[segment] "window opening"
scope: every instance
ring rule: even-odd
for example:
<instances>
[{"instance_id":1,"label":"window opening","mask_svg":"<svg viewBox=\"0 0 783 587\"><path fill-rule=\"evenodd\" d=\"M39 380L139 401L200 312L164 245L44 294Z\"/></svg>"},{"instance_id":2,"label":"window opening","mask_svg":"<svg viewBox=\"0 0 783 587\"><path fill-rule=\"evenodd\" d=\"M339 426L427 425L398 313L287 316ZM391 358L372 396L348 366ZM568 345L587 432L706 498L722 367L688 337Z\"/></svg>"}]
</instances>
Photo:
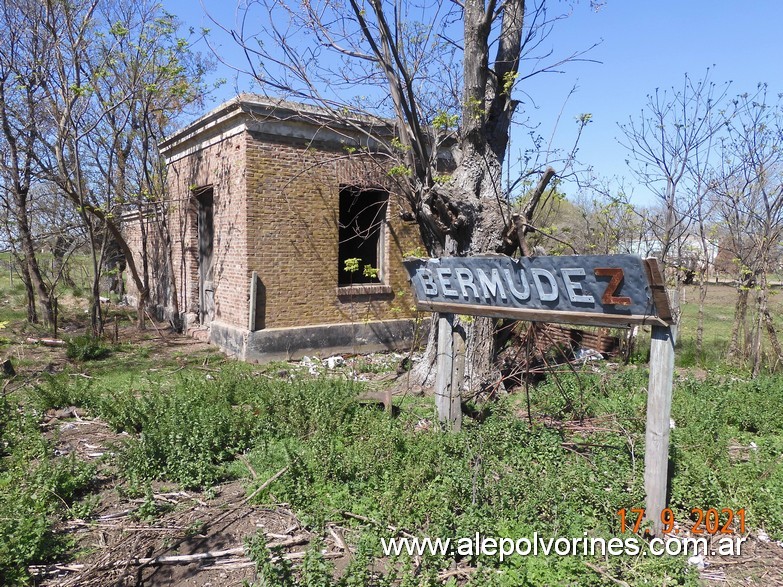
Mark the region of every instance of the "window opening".
<instances>
[{"instance_id":1,"label":"window opening","mask_svg":"<svg viewBox=\"0 0 783 587\"><path fill-rule=\"evenodd\" d=\"M344 186L340 188L339 203L338 286L346 286L357 284L375 284L383 282L383 269L386 216L388 200L388 192L377 189L369 189L352 186ZM359 262L349 262L357 258Z\"/></svg>"}]
</instances>

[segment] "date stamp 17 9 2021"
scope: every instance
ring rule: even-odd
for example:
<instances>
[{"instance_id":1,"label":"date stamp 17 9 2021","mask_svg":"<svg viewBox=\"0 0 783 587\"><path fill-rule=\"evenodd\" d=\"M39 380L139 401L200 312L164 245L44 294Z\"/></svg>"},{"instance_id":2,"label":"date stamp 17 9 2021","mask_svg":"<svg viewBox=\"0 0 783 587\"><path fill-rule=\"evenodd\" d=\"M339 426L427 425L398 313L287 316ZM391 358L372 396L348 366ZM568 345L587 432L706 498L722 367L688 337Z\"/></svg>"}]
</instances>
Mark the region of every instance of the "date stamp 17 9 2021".
<instances>
[{"instance_id":1,"label":"date stamp 17 9 2021","mask_svg":"<svg viewBox=\"0 0 783 587\"><path fill-rule=\"evenodd\" d=\"M745 534L745 508L734 510L730 508L691 508L691 523L690 532L695 535L736 534ZM616 512L619 518L620 526L620 533L630 532L637 533L642 529L645 516L645 508L622 508ZM669 508L665 508L661 513L660 518L663 534L671 534L675 529L675 517L673 511Z\"/></svg>"}]
</instances>

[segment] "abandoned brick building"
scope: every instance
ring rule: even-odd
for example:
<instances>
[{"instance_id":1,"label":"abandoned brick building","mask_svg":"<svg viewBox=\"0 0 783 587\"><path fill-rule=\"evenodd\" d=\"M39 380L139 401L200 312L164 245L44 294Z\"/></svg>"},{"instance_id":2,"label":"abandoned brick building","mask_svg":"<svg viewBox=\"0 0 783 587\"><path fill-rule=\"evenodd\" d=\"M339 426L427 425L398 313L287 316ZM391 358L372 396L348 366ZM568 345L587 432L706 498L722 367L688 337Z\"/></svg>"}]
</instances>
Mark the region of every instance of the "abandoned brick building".
<instances>
[{"instance_id":1,"label":"abandoned brick building","mask_svg":"<svg viewBox=\"0 0 783 587\"><path fill-rule=\"evenodd\" d=\"M380 125L383 132L394 132L387 123L360 118L339 121L325 110L243 94L219 107L165 139L160 147L167 164L168 218L172 254L167 255L151 229L146 232L152 298L162 316L177 314L187 330L204 332L210 341L248 361L293 358L306 354L377 350L408 347L413 336L412 299L402 256L421 245L416 223L402 220L388 161L366 154L374 148L367 125ZM129 217L124 225L130 244L139 252L143 217ZM361 259L356 270L346 272L346 259Z\"/></svg>"}]
</instances>

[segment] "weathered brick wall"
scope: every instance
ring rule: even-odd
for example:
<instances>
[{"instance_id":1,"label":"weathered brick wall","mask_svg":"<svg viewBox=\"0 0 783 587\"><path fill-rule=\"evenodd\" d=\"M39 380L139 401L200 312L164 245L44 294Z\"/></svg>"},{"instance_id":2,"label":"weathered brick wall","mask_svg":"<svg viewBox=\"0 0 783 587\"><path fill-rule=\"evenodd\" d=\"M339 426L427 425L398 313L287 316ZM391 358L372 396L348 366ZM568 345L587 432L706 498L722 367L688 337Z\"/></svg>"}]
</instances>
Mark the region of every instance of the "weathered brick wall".
<instances>
[{"instance_id":1,"label":"weathered brick wall","mask_svg":"<svg viewBox=\"0 0 783 587\"><path fill-rule=\"evenodd\" d=\"M274 328L411 317L413 301L402 259L404 253L422 246L416 224L400 220L400 201L384 168L363 156L298 141L260 136L244 131L171 162L168 169L169 216L179 312L190 314L190 320L198 320L199 302L197 203L194 194L201 188L212 186L214 201L215 320L243 329L248 327L251 275L256 270L265 295L262 322L265 328ZM389 290L382 294L338 293L338 226L340 185L381 187L390 191L387 220L384 282ZM172 309L163 285L153 282L155 302ZM139 251L138 222L126 224L125 233ZM157 257L164 260L162 243L156 243ZM135 289L127 279L131 295Z\"/></svg>"},{"instance_id":2,"label":"weathered brick wall","mask_svg":"<svg viewBox=\"0 0 783 587\"><path fill-rule=\"evenodd\" d=\"M385 265L387 272L384 281L391 287L391 293L367 295L338 295L338 225L340 184L393 189L385 170L362 155L347 156L346 152L279 139L273 143L261 136L248 132L247 160L248 170L248 270L257 272L266 293L265 326L269 328L410 317L413 302L406 274L401 262L403 253L421 245L417 225L400 221L398 196L391 192L387 213L388 224Z\"/></svg>"},{"instance_id":3,"label":"weathered brick wall","mask_svg":"<svg viewBox=\"0 0 783 587\"><path fill-rule=\"evenodd\" d=\"M215 320L230 324L243 325L247 323L249 286L246 261L247 241L245 206L245 142L242 135L236 135L171 163L168 168L167 185L171 199L170 210L173 239L174 264L178 269L178 291L180 298L180 312L198 313L199 295L197 204L194 196L200 189L212 187L214 200L213 209L214 227L213 256L215 299Z\"/></svg>"},{"instance_id":4,"label":"weathered brick wall","mask_svg":"<svg viewBox=\"0 0 783 587\"><path fill-rule=\"evenodd\" d=\"M246 254L247 248L245 206L245 142L241 134L226 139L173 162L168 167L167 184L170 228L172 241L172 252L179 311L197 317L199 309L199 289L197 205L194 195L202 188L212 187L214 200L214 235L213 246L215 302L215 320L230 324L247 325L249 287ZM167 284L168 278L164 270L157 268L151 274L153 301L171 313L172 305ZM138 218L125 223L124 232L140 264L141 234ZM163 245L150 230L147 245L157 252L149 261L158 265L165 261ZM134 296L138 294L131 280L127 279L129 295Z\"/></svg>"}]
</instances>

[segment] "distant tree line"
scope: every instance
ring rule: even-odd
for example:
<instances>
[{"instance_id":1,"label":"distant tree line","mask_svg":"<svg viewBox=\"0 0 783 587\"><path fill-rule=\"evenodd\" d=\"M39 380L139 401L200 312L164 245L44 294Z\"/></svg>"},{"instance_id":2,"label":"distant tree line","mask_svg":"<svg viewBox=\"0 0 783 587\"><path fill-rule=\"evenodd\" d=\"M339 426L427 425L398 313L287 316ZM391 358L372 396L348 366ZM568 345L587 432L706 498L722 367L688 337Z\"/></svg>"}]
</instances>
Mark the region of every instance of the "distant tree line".
<instances>
[{"instance_id":1,"label":"distant tree line","mask_svg":"<svg viewBox=\"0 0 783 587\"><path fill-rule=\"evenodd\" d=\"M5 245L12 252L27 293L27 314L30 322L52 323L57 283L68 280L66 259L77 249L87 252L91 269L90 314L93 332L101 332L100 279L110 265L125 267L139 292L139 320L143 322L150 285L149 268L143 257L134 259L121 229L122 215L135 210L143 215L158 213L155 230L166 230L163 197L163 167L156 146L182 112L200 101L204 88L205 61L191 50L191 40L179 36L177 20L153 0L125 2L118 0L4 0L0 1L0 173L0 217ZM43 270L39 257L43 247L50 249L54 260L48 272ZM147 235L142 235L142 252L146 249Z\"/></svg>"},{"instance_id":2,"label":"distant tree line","mask_svg":"<svg viewBox=\"0 0 783 587\"><path fill-rule=\"evenodd\" d=\"M550 241L549 250L556 252L568 250L578 253L630 253L661 258L671 287L679 288L688 283L699 284L696 353L704 353L704 307L709 279L725 278L737 285L737 299L727 356L749 361L755 374L764 367L779 368L783 356L775 322L769 308L772 278L779 281L783 272L783 100L780 95L770 95L765 84L759 84L752 93L731 94L729 84L719 85L711 81L709 71L698 81L685 74L681 86L649 95L640 114L621 126L621 142L629 151L628 163L637 185L653 193L653 203L646 207L632 205L625 187L583 178L577 196L560 205L556 196L549 207L552 223L541 222L551 234L568 243L568 248L549 239L545 232L538 238Z\"/></svg>"}]
</instances>

